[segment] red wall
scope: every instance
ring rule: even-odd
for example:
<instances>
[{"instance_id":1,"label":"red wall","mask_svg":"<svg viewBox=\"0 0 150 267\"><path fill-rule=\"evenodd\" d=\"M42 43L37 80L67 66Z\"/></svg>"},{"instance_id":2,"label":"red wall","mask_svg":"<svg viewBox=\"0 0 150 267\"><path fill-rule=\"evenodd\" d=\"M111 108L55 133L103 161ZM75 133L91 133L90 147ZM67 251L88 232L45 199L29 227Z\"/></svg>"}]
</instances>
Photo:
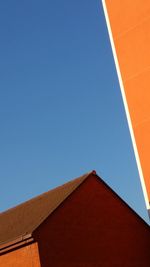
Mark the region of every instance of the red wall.
<instances>
[{"instance_id":1,"label":"red wall","mask_svg":"<svg viewBox=\"0 0 150 267\"><path fill-rule=\"evenodd\" d=\"M150 228L123 202L110 190L106 187L104 183L99 181L96 177L90 177L50 216L36 231L35 236L39 243L39 248L41 263L41 267L94 267L107 266L114 267L118 266L125 267L131 266L140 267L150 267Z\"/></svg>"}]
</instances>

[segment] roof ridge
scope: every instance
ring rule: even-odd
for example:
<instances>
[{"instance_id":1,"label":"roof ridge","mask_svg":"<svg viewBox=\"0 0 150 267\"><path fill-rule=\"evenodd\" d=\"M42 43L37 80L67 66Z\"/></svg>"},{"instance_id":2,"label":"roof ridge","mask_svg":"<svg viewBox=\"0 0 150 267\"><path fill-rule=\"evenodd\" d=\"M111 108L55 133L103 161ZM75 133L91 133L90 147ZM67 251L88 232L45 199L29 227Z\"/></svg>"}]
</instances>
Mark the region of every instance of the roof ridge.
<instances>
[{"instance_id":1,"label":"roof ridge","mask_svg":"<svg viewBox=\"0 0 150 267\"><path fill-rule=\"evenodd\" d=\"M1 212L0 213L0 217L4 214L9 213L11 211L15 210L15 209L28 203L29 202L35 201L37 199L48 194L49 193L55 190L65 186L66 185L68 185L72 183L76 180L81 179L85 176L85 180L90 174L94 173L92 174L96 174L96 171L92 170L94 171L91 171L87 173L86 173L83 175L68 181L63 184L60 185L48 190L48 191L41 193L38 195L36 195L36 196L29 199L14 206L9 208L8 209Z\"/></svg>"},{"instance_id":2,"label":"roof ridge","mask_svg":"<svg viewBox=\"0 0 150 267\"><path fill-rule=\"evenodd\" d=\"M65 183L64 184L49 190L20 204L1 213L0 214L0 222L1 226L0 231L0 244L6 244L10 241L14 240L19 237L21 237L27 234L32 234L46 219L81 185L90 175L96 175L96 171L92 171Z\"/></svg>"},{"instance_id":3,"label":"roof ridge","mask_svg":"<svg viewBox=\"0 0 150 267\"><path fill-rule=\"evenodd\" d=\"M53 189L54 190L62 187L62 188L66 185L68 185L74 182L75 181L80 180L79 184L70 192L69 192L61 202L55 205L54 205L53 209L50 210L49 213L40 219L38 224L36 224L32 231L32 233L44 222L47 217L48 219L48 216L54 212L66 199L79 187L91 174L96 175L96 171L94 170L90 172L85 174L70 181L64 184ZM53 190L51 190L47 192L45 193L47 193L51 191Z\"/></svg>"}]
</instances>

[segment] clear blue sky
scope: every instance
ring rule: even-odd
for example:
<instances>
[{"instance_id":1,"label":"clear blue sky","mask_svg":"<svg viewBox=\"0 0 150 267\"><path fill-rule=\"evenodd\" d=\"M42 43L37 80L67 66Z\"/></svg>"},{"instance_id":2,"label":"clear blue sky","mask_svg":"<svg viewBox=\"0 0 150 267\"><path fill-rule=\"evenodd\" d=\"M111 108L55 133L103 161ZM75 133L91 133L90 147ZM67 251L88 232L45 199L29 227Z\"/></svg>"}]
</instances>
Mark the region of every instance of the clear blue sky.
<instances>
[{"instance_id":1,"label":"clear blue sky","mask_svg":"<svg viewBox=\"0 0 150 267\"><path fill-rule=\"evenodd\" d=\"M46 0L42 1L36 0L21 1L17 0L0 0L0 7L0 179L1 183L0 190L0 210L2 211L80 175L94 169L116 192L146 220L148 220L131 142L115 68L103 12L101 1L97 0Z\"/></svg>"}]
</instances>

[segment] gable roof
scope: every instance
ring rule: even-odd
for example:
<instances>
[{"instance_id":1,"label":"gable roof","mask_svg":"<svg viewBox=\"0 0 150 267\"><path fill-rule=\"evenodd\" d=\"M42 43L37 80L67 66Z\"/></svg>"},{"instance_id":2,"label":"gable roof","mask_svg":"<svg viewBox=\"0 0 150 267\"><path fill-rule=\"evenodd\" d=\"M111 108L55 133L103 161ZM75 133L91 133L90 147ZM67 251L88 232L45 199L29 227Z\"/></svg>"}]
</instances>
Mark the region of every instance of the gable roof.
<instances>
[{"instance_id":1,"label":"gable roof","mask_svg":"<svg viewBox=\"0 0 150 267\"><path fill-rule=\"evenodd\" d=\"M76 188L88 177L92 174L96 174L95 170L71 181L63 185L51 190L23 203L0 214L0 245L2 248L9 243L14 240L24 240L26 236L30 236L37 227L57 208Z\"/></svg>"},{"instance_id":2,"label":"gable roof","mask_svg":"<svg viewBox=\"0 0 150 267\"><path fill-rule=\"evenodd\" d=\"M97 175L95 171L92 171L71 181L66 183L63 185L49 191L38 196L19 205L4 212L0 213L0 254L6 253L6 252L15 248L34 241L33 235L32 234L48 217L54 211L64 202L67 197L73 193L86 179L90 177L94 177L104 184L113 194L131 210L132 210L133 214L137 216L142 222L144 222L145 226L148 226L145 221L122 200L110 187Z\"/></svg>"}]
</instances>

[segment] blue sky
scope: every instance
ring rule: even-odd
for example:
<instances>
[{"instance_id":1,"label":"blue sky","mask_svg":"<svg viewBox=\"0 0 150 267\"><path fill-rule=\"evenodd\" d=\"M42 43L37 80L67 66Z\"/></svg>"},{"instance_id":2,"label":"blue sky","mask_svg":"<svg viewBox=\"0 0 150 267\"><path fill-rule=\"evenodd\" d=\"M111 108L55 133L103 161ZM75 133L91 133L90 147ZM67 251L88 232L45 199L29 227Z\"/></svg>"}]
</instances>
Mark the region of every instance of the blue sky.
<instances>
[{"instance_id":1,"label":"blue sky","mask_svg":"<svg viewBox=\"0 0 150 267\"><path fill-rule=\"evenodd\" d=\"M2 211L89 171L95 169L100 176L133 208L146 220L148 220L131 142L117 77L101 2L97 0L54 0L31 0L21 1L1 0L0 5L0 106L0 177L1 182L0 193L0 210Z\"/></svg>"}]
</instances>

